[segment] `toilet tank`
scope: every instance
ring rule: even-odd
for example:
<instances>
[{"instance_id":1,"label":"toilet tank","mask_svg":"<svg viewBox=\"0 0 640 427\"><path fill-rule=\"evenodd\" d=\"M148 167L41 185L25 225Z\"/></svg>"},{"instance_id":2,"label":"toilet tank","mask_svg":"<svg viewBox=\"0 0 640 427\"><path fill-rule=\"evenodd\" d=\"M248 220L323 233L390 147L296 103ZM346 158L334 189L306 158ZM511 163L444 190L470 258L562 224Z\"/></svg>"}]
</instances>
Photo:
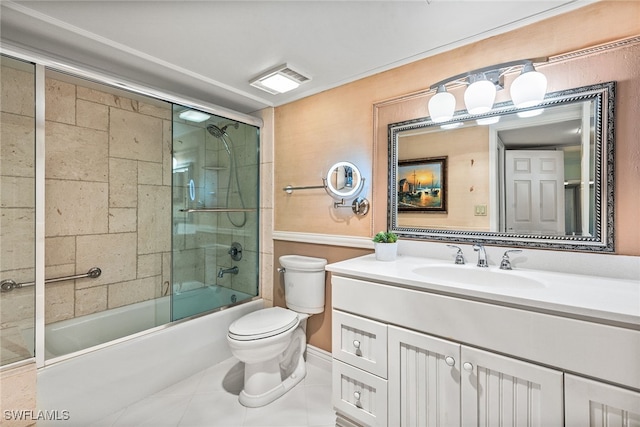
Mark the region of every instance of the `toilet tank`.
<instances>
[{"instance_id":1,"label":"toilet tank","mask_svg":"<svg viewBox=\"0 0 640 427\"><path fill-rule=\"evenodd\" d=\"M295 312L314 314L323 312L325 304L325 267L327 263L326 259L295 255L286 255L279 257L280 265L284 268L285 295L285 299L287 307Z\"/></svg>"}]
</instances>

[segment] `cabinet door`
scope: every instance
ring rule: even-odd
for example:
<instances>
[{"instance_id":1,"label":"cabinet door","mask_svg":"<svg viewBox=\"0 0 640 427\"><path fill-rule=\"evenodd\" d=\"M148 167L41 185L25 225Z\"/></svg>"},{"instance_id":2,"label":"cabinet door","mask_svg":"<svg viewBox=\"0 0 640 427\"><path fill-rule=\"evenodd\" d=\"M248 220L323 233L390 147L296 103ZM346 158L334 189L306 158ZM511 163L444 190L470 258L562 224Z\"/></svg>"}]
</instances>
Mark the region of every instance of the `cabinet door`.
<instances>
[{"instance_id":1,"label":"cabinet door","mask_svg":"<svg viewBox=\"0 0 640 427\"><path fill-rule=\"evenodd\" d=\"M389 426L400 427L412 426L421 427L460 426L460 377L459 362L460 346L461 345L399 328L388 326L389 366L388 371L389 411Z\"/></svg>"},{"instance_id":2,"label":"cabinet door","mask_svg":"<svg viewBox=\"0 0 640 427\"><path fill-rule=\"evenodd\" d=\"M565 373L566 427L581 427L585 426L596 427L604 426L613 427L640 427L640 393L586 379Z\"/></svg>"},{"instance_id":3,"label":"cabinet door","mask_svg":"<svg viewBox=\"0 0 640 427\"><path fill-rule=\"evenodd\" d=\"M542 427L563 426L563 377L561 372L491 353L463 346L461 350L462 426L538 426Z\"/></svg>"}]
</instances>

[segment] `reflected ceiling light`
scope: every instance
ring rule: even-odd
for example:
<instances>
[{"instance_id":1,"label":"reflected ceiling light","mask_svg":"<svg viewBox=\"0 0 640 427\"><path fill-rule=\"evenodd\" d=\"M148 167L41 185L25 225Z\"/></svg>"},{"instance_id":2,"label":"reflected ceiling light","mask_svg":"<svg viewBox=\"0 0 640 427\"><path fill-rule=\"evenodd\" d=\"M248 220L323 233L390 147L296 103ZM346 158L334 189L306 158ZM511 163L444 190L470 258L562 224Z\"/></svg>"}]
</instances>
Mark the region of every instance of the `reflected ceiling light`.
<instances>
[{"instance_id":1,"label":"reflected ceiling light","mask_svg":"<svg viewBox=\"0 0 640 427\"><path fill-rule=\"evenodd\" d=\"M521 111L517 113L518 117L522 118L533 117L537 116L543 113L544 112L544 108L540 108L536 109L523 111Z\"/></svg>"},{"instance_id":2,"label":"reflected ceiling light","mask_svg":"<svg viewBox=\"0 0 640 427\"><path fill-rule=\"evenodd\" d=\"M253 86L269 93L275 95L287 92L297 88L303 83L311 79L290 68L287 64L284 64L267 71L263 73L258 77L250 81L251 86Z\"/></svg>"},{"instance_id":3,"label":"reflected ceiling light","mask_svg":"<svg viewBox=\"0 0 640 427\"><path fill-rule=\"evenodd\" d=\"M528 108L540 104L544 99L547 87L547 80L545 75L535 70L534 65L530 62L525 64L520 75L513 81L510 88L510 92L513 104L517 108Z\"/></svg>"},{"instance_id":4,"label":"reflected ceiling light","mask_svg":"<svg viewBox=\"0 0 640 427\"><path fill-rule=\"evenodd\" d=\"M467 110L469 113L475 115L487 113L493 108L493 104L495 100L497 90L496 85L488 80L485 74L477 74L469 78L470 83L464 94L464 99Z\"/></svg>"},{"instance_id":5,"label":"reflected ceiling light","mask_svg":"<svg viewBox=\"0 0 640 427\"><path fill-rule=\"evenodd\" d=\"M504 89L504 75L521 67L521 74L513 81L510 90L514 106L518 108L528 108L539 104L544 98L546 90L546 77L541 73L535 70L533 63L547 62L547 57L534 59L518 60L486 67L457 75L446 79L432 85L429 89L437 91L429 101L429 112L433 123L440 123L450 120L455 112L455 97L446 90L447 84L468 85L464 93L464 100L467 111L470 115L478 115L485 114L493 109L497 90Z\"/></svg>"},{"instance_id":6,"label":"reflected ceiling light","mask_svg":"<svg viewBox=\"0 0 640 427\"><path fill-rule=\"evenodd\" d=\"M190 110L185 110L178 114L180 119L181 119L198 123L208 120L211 116L200 111L194 110Z\"/></svg>"},{"instance_id":7,"label":"reflected ceiling light","mask_svg":"<svg viewBox=\"0 0 640 427\"><path fill-rule=\"evenodd\" d=\"M444 85L440 85L437 89L436 94L432 96L428 103L428 108L431 119L434 123L440 123L448 121L452 119L455 111L456 99L451 93L447 92Z\"/></svg>"},{"instance_id":8,"label":"reflected ceiling light","mask_svg":"<svg viewBox=\"0 0 640 427\"><path fill-rule=\"evenodd\" d=\"M500 116L493 116L491 117L477 119L476 122L478 125L489 125L494 124L499 122L500 118Z\"/></svg>"},{"instance_id":9,"label":"reflected ceiling light","mask_svg":"<svg viewBox=\"0 0 640 427\"><path fill-rule=\"evenodd\" d=\"M455 123L445 124L440 126L441 129L445 130L449 130L457 128L462 126L463 124L463 122L453 122Z\"/></svg>"}]
</instances>

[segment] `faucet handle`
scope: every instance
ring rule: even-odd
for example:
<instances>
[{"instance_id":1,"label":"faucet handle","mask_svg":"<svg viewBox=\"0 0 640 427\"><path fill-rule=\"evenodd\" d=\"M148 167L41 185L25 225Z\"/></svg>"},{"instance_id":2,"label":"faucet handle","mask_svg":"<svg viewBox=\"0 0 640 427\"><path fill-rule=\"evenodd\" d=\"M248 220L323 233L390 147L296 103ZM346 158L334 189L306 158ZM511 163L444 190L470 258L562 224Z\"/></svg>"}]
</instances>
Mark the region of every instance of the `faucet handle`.
<instances>
[{"instance_id":1,"label":"faucet handle","mask_svg":"<svg viewBox=\"0 0 640 427\"><path fill-rule=\"evenodd\" d=\"M460 247L453 245L447 244L448 247L455 249L457 249L457 251L455 259L455 264L459 264L460 265L465 264L463 253Z\"/></svg>"},{"instance_id":2,"label":"faucet handle","mask_svg":"<svg viewBox=\"0 0 640 427\"><path fill-rule=\"evenodd\" d=\"M500 265L500 269L505 270L512 270L511 262L510 261L508 253L519 253L523 251L521 250L516 249L518 250L507 250L503 255L502 260Z\"/></svg>"}]
</instances>

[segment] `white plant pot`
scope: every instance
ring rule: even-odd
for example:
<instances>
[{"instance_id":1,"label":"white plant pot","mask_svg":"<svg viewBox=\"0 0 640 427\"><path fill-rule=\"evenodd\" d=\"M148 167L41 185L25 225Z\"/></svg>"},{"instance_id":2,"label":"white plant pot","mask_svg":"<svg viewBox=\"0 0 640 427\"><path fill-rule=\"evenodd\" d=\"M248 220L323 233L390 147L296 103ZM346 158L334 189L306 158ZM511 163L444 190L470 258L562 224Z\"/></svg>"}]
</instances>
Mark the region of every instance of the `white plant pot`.
<instances>
[{"instance_id":1,"label":"white plant pot","mask_svg":"<svg viewBox=\"0 0 640 427\"><path fill-rule=\"evenodd\" d=\"M376 243L374 244L375 248L375 255L377 260L382 261L395 261L397 254L398 242L392 243Z\"/></svg>"}]
</instances>

